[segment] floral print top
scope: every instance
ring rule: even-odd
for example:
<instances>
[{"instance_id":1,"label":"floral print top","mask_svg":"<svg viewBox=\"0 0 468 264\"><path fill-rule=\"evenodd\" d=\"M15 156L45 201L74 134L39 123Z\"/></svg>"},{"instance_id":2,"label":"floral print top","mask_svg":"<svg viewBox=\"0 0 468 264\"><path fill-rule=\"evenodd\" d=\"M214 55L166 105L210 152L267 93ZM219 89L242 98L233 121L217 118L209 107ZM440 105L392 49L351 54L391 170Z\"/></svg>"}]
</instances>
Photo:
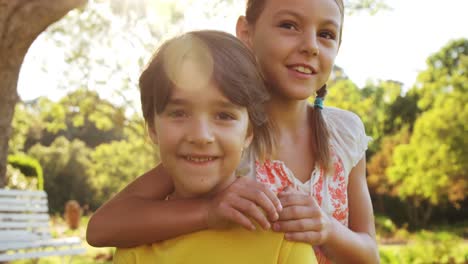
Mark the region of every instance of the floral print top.
<instances>
[{"instance_id":1,"label":"floral print top","mask_svg":"<svg viewBox=\"0 0 468 264\"><path fill-rule=\"evenodd\" d=\"M370 138L366 136L362 122L356 114L335 108L326 107L323 111L325 121L330 132L330 146L332 158L332 169L326 172L318 166L316 166L307 182L303 183L297 179L282 161L274 160L268 160L262 164L256 163L256 179L261 182L267 184L274 192L278 193L288 186L292 186L297 189L313 196L324 211L344 225L348 227L348 217L349 217L347 188L348 184L348 177L351 170L364 155ZM314 248L318 263L331 263L320 250L319 246Z\"/></svg>"}]
</instances>

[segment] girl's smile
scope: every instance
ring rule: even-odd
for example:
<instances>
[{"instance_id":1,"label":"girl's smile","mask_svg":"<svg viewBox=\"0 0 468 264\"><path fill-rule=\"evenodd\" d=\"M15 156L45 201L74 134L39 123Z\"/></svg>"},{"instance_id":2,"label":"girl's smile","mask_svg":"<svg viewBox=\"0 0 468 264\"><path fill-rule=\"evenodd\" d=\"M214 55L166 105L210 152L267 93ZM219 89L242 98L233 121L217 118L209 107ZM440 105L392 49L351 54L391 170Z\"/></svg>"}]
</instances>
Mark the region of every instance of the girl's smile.
<instances>
[{"instance_id":1,"label":"girl's smile","mask_svg":"<svg viewBox=\"0 0 468 264\"><path fill-rule=\"evenodd\" d=\"M299 79L303 79L306 80L312 78L315 74L316 76L317 72L314 67L310 66L311 65L300 63L302 64L295 64L287 65L287 67L289 70L292 75L293 73L293 77L295 77Z\"/></svg>"}]
</instances>

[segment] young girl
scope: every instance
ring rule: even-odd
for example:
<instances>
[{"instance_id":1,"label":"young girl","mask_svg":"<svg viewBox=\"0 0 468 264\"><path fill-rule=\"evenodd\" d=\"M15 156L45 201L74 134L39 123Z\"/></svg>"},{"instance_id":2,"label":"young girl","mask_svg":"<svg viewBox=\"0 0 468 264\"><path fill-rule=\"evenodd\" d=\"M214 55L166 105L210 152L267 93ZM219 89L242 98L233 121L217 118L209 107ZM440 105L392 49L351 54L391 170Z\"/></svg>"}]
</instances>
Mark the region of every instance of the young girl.
<instances>
[{"instance_id":1,"label":"young girl","mask_svg":"<svg viewBox=\"0 0 468 264\"><path fill-rule=\"evenodd\" d=\"M140 86L143 115L148 125L150 137L159 147L161 164L174 182L174 190L169 199L183 201L200 197L210 197L229 186L236 178L235 169L252 141L252 150L261 159L272 150L272 141L270 137L266 115L263 106L268 96L261 77L256 68L255 59L248 50L238 39L226 33L215 31L196 31L171 39L162 45L140 78ZM315 257L308 244L286 241L281 233L260 230L252 232L240 227L233 227L221 231L205 230L151 245L146 245L131 249L118 249L114 258L114 263L213 263L315 263Z\"/></svg>"},{"instance_id":2,"label":"young girl","mask_svg":"<svg viewBox=\"0 0 468 264\"><path fill-rule=\"evenodd\" d=\"M250 218L267 228L271 220L273 230L286 232L286 239L305 242L313 245L320 263L375 263L379 261L376 243L372 208L365 176L365 152L368 141L361 120L350 112L322 106L326 91L325 84L330 75L341 40L343 21L343 2L339 0L249 0L245 17L240 17L237 26L237 36L254 52L272 98L267 105L268 116L275 124L275 136L277 140L277 153L273 160L257 166L258 182L273 182L279 191L289 185L294 185L304 193L291 192L287 189L279 194L283 210L266 187L245 178L240 178L223 191L211 199L193 200L191 204L160 201L171 191L173 185L161 166L139 178L97 212L91 220L88 229L88 240L91 244L101 246L126 246L162 240L202 229L216 227L228 220L252 228ZM118 221L111 221L120 215L120 209L130 213ZM308 103L309 96L316 96L314 106ZM267 213L268 219L258 210L256 204ZM140 223L138 227L133 226L136 221Z\"/></svg>"}]
</instances>

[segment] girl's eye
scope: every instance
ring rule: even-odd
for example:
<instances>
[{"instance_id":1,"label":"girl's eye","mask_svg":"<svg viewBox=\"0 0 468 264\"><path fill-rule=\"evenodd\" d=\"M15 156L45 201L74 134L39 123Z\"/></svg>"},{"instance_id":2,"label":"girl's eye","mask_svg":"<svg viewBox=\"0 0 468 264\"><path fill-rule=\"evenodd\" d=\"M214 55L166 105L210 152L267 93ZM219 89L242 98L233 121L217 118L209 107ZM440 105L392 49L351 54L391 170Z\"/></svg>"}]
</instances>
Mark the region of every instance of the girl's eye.
<instances>
[{"instance_id":1,"label":"girl's eye","mask_svg":"<svg viewBox=\"0 0 468 264\"><path fill-rule=\"evenodd\" d=\"M336 39L336 35L332 32L328 31L322 31L324 32L320 32L319 36L326 39L330 39L332 40Z\"/></svg>"},{"instance_id":2,"label":"girl's eye","mask_svg":"<svg viewBox=\"0 0 468 264\"><path fill-rule=\"evenodd\" d=\"M290 30L297 30L297 25L296 27L295 23L289 22L281 22L279 25L280 28L282 28Z\"/></svg>"},{"instance_id":3,"label":"girl's eye","mask_svg":"<svg viewBox=\"0 0 468 264\"><path fill-rule=\"evenodd\" d=\"M236 119L235 115L228 113L224 112L220 112L219 114L218 112L216 117L217 119L227 121L234 120Z\"/></svg>"},{"instance_id":4,"label":"girl's eye","mask_svg":"<svg viewBox=\"0 0 468 264\"><path fill-rule=\"evenodd\" d=\"M179 118L186 117L187 115L187 113L183 110L173 110L168 112L168 116L172 118Z\"/></svg>"}]
</instances>

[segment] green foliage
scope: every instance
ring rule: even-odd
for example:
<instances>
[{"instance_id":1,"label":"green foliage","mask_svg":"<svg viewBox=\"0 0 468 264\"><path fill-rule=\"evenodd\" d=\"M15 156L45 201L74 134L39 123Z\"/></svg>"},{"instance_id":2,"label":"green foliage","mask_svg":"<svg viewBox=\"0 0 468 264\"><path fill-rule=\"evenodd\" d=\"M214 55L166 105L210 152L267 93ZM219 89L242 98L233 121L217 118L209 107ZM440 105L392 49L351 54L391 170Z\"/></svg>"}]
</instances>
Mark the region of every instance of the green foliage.
<instances>
[{"instance_id":1,"label":"green foliage","mask_svg":"<svg viewBox=\"0 0 468 264\"><path fill-rule=\"evenodd\" d=\"M418 74L418 81L413 91L418 94L420 98L418 102L419 108L424 111L430 109L436 100L436 98L443 94L458 90L467 90L468 84L466 80L468 73L468 39L458 39L450 42L438 52L429 57L426 62L428 69Z\"/></svg>"},{"instance_id":2,"label":"green foliage","mask_svg":"<svg viewBox=\"0 0 468 264\"><path fill-rule=\"evenodd\" d=\"M404 144L396 147L393 156L393 164L388 168L387 173L390 181L398 186L398 196L403 200L409 201L412 208L411 212L425 211L411 217L414 223L424 224L430 215L433 206L450 203L456 206L466 199L468 191L468 144L466 137L468 129L468 77L466 73L468 68L468 57L463 55L457 60L453 59L454 54L460 54L459 41L447 45L455 50L451 52L445 48L439 53L433 56L438 60L428 60L439 66L431 68L420 76L431 76L435 74L439 78L440 84L434 79L429 79L427 83L423 83L423 89L416 91L422 99L418 101L424 106L425 110L416 121L409 144ZM437 61L448 61L443 63L458 69L443 69ZM446 60L440 58L440 54L451 57ZM443 73L453 75L449 76L440 75ZM435 90L434 85L435 83L439 88Z\"/></svg>"},{"instance_id":3,"label":"green foliage","mask_svg":"<svg viewBox=\"0 0 468 264\"><path fill-rule=\"evenodd\" d=\"M397 229L396 225L393 223L391 219L385 216L380 215L376 215L375 217L375 221L376 231L379 236L384 237L389 237L394 234L394 233Z\"/></svg>"},{"instance_id":4,"label":"green foliage","mask_svg":"<svg viewBox=\"0 0 468 264\"><path fill-rule=\"evenodd\" d=\"M21 103L17 103L15 107L15 112L12 123L12 131L11 136L9 140L9 154L13 154L23 152L25 144L31 124L35 119L32 114L28 112L25 105Z\"/></svg>"},{"instance_id":5,"label":"green foliage","mask_svg":"<svg viewBox=\"0 0 468 264\"><path fill-rule=\"evenodd\" d=\"M26 152L33 144L39 143L45 146L50 145L58 136L65 136L68 140L79 139L86 143L88 146L93 147L105 142L109 142L113 140L119 140L123 138L123 132L126 121L125 113L123 108L115 106L106 100L100 98L96 92L83 89L79 89L69 93L58 102L54 102L46 98L39 98L38 100L26 103L24 106L27 110L28 117L35 121L29 124L29 128L24 128L27 130L26 137L23 148Z\"/></svg>"},{"instance_id":6,"label":"green foliage","mask_svg":"<svg viewBox=\"0 0 468 264\"><path fill-rule=\"evenodd\" d=\"M7 164L6 177L6 187L10 189L29 190L36 190L38 186L37 182L37 178L27 177L18 169L9 164Z\"/></svg>"},{"instance_id":7,"label":"green foliage","mask_svg":"<svg viewBox=\"0 0 468 264\"><path fill-rule=\"evenodd\" d=\"M386 173L386 169L393 165L393 153L395 148L400 145L409 143L409 129L405 127L400 131L394 135L390 135L384 136L381 142L380 149L377 153L374 154L370 160L367 165L368 178L367 179L369 188L371 192L376 195L389 195L391 196L396 195L395 190L395 186L389 180Z\"/></svg>"},{"instance_id":8,"label":"green foliage","mask_svg":"<svg viewBox=\"0 0 468 264\"><path fill-rule=\"evenodd\" d=\"M395 133L409 121L401 119L397 120L400 115L388 115L394 103L401 98L401 83L390 81L384 81L377 84L369 83L363 89L359 89L353 82L345 77L341 77L336 79L331 83L327 97L327 105L338 107L356 113L362 120L365 126L367 134L373 138L369 149L373 153L378 151L381 140L385 134ZM338 69L338 74L343 75Z\"/></svg>"},{"instance_id":9,"label":"green foliage","mask_svg":"<svg viewBox=\"0 0 468 264\"><path fill-rule=\"evenodd\" d=\"M88 173L93 186L96 191L95 196L96 201L101 204L108 199L141 174L155 166L157 157L151 143L145 135L143 123L141 122L133 122L133 129L127 131L128 135L128 139L119 141L115 141L97 146L91 154L91 166L88 167Z\"/></svg>"},{"instance_id":10,"label":"green foliage","mask_svg":"<svg viewBox=\"0 0 468 264\"><path fill-rule=\"evenodd\" d=\"M8 155L8 162L13 168L17 168L21 173L23 175L27 177L35 177L37 185L34 189L43 190L44 188L43 170L37 159L27 155L23 154L17 154L13 155Z\"/></svg>"},{"instance_id":11,"label":"green foliage","mask_svg":"<svg viewBox=\"0 0 468 264\"><path fill-rule=\"evenodd\" d=\"M76 139L70 142L64 137L59 137L49 146L45 146L37 144L29 150L29 154L39 160L44 170L44 184L45 190L48 194L49 206L51 213L59 212L63 212L66 201L73 199L78 201L81 205L92 204L93 194L94 190L90 184L88 175L86 174L86 170L90 165L90 150L83 142Z\"/></svg>"},{"instance_id":12,"label":"green foliage","mask_svg":"<svg viewBox=\"0 0 468 264\"><path fill-rule=\"evenodd\" d=\"M416 239L412 242L404 246L390 247L381 247L379 251L381 259L381 263L397 264L402 263L450 263L466 263L468 260L468 247L464 246L462 239L452 234L444 232L435 233L423 231L416 235Z\"/></svg>"}]
</instances>

